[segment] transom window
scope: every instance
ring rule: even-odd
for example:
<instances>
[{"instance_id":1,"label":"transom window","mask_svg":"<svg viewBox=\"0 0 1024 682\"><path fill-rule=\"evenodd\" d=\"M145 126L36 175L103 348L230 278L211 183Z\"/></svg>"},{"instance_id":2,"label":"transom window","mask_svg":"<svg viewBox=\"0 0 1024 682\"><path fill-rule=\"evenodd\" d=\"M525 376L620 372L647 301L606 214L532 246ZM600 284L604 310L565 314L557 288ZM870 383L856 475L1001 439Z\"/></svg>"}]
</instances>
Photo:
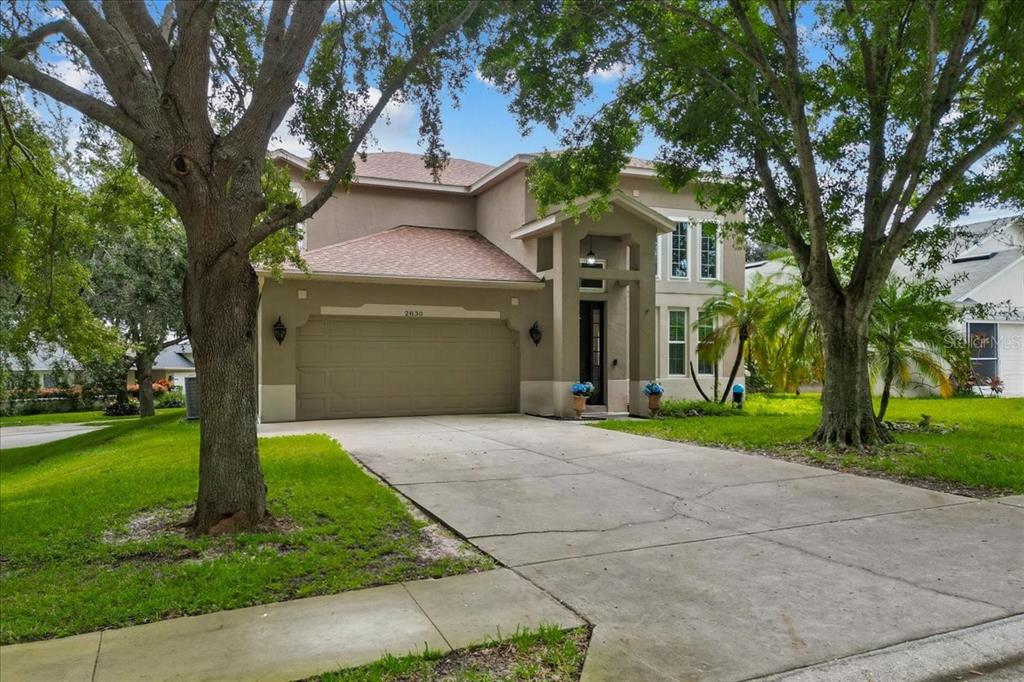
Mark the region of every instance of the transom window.
<instances>
[{"instance_id":1,"label":"transom window","mask_svg":"<svg viewBox=\"0 0 1024 682\"><path fill-rule=\"evenodd\" d=\"M602 279L597 279L581 278L579 283L581 291L592 292L606 292L606 280ZM586 259L581 259L580 262L581 267L587 269L604 269L607 261L601 260L597 260L592 263L587 263Z\"/></svg>"},{"instance_id":2,"label":"transom window","mask_svg":"<svg viewBox=\"0 0 1024 682\"><path fill-rule=\"evenodd\" d=\"M689 234L689 223L686 221L676 222L675 230L672 234L671 245L671 261L670 276L674 278L687 279L689 278L688 238Z\"/></svg>"},{"instance_id":3,"label":"transom window","mask_svg":"<svg viewBox=\"0 0 1024 682\"><path fill-rule=\"evenodd\" d=\"M701 279L718 279L718 226L714 223L705 223L701 225L701 229L700 276Z\"/></svg>"},{"instance_id":4,"label":"transom window","mask_svg":"<svg viewBox=\"0 0 1024 682\"><path fill-rule=\"evenodd\" d=\"M686 375L686 361L687 355L686 346L687 310L669 310L668 339L668 374L673 375Z\"/></svg>"},{"instance_id":5,"label":"transom window","mask_svg":"<svg viewBox=\"0 0 1024 682\"><path fill-rule=\"evenodd\" d=\"M698 324L697 328L698 334L698 344L702 343L714 330L714 316L701 314L698 318ZM709 375L714 375L716 372L716 366L715 362L704 359L699 353L698 358L698 374ZM698 345L698 353L700 349L700 345Z\"/></svg>"},{"instance_id":6,"label":"transom window","mask_svg":"<svg viewBox=\"0 0 1024 682\"><path fill-rule=\"evenodd\" d=\"M968 323L968 341L970 346L972 370L979 376L988 379L998 375L998 326L994 323Z\"/></svg>"}]
</instances>

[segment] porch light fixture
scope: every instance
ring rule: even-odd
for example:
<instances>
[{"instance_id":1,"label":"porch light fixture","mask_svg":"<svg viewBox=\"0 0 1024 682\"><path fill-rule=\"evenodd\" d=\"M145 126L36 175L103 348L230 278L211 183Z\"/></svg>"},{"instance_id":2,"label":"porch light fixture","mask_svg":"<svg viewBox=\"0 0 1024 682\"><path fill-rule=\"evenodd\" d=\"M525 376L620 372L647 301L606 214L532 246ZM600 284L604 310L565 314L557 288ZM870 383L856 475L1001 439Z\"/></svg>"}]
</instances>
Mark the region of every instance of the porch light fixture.
<instances>
[{"instance_id":1,"label":"porch light fixture","mask_svg":"<svg viewBox=\"0 0 1024 682\"><path fill-rule=\"evenodd\" d=\"M287 329L279 314L277 321L273 324L272 329L273 335L278 344L282 344L286 336Z\"/></svg>"},{"instance_id":2,"label":"porch light fixture","mask_svg":"<svg viewBox=\"0 0 1024 682\"><path fill-rule=\"evenodd\" d=\"M597 258L593 250L593 237L594 236L590 235L590 249L585 258L585 261L588 266L592 266L596 264Z\"/></svg>"},{"instance_id":3,"label":"porch light fixture","mask_svg":"<svg viewBox=\"0 0 1024 682\"><path fill-rule=\"evenodd\" d=\"M539 344L542 338L542 334L541 330L537 321L535 321L529 329L528 333L531 339L535 344L535 346L539 346Z\"/></svg>"}]
</instances>

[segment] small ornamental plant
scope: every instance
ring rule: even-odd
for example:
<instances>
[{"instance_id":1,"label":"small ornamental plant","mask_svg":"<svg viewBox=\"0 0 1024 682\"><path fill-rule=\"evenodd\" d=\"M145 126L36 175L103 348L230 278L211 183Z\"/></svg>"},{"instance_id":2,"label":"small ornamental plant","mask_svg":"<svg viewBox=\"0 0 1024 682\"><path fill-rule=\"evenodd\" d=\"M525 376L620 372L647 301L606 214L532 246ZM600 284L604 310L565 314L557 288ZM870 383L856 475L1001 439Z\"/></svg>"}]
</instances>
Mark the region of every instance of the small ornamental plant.
<instances>
[{"instance_id":1,"label":"small ornamental plant","mask_svg":"<svg viewBox=\"0 0 1024 682\"><path fill-rule=\"evenodd\" d=\"M664 393L664 387L656 382L652 381L644 385L641 392L648 397L648 406L651 417L657 417L660 412L660 405L662 397Z\"/></svg>"},{"instance_id":2,"label":"small ornamental plant","mask_svg":"<svg viewBox=\"0 0 1024 682\"><path fill-rule=\"evenodd\" d=\"M593 394L594 386L591 382L583 382L579 383L576 383L571 386L570 390L573 396L582 397L589 397Z\"/></svg>"},{"instance_id":3,"label":"small ornamental plant","mask_svg":"<svg viewBox=\"0 0 1024 682\"><path fill-rule=\"evenodd\" d=\"M574 384L570 387L570 391L573 397L573 409L576 419L581 419L586 407L587 400L594 393L594 385L590 382L579 382Z\"/></svg>"},{"instance_id":4,"label":"small ornamental plant","mask_svg":"<svg viewBox=\"0 0 1024 682\"><path fill-rule=\"evenodd\" d=\"M661 396L664 392L664 387L656 382L648 382L643 388L642 391L645 396Z\"/></svg>"}]
</instances>

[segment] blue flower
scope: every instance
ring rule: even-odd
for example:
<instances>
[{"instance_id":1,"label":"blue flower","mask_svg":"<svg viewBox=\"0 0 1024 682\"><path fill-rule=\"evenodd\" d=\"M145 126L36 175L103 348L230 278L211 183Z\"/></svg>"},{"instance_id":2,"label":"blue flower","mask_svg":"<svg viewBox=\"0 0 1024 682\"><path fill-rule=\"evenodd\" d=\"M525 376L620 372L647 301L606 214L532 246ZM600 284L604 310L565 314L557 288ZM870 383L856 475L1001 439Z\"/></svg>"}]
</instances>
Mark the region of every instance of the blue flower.
<instances>
[{"instance_id":1,"label":"blue flower","mask_svg":"<svg viewBox=\"0 0 1024 682\"><path fill-rule=\"evenodd\" d=\"M659 384L655 382L649 382L643 387L642 391L644 395L649 396L661 396L664 392L664 388Z\"/></svg>"},{"instance_id":2,"label":"blue flower","mask_svg":"<svg viewBox=\"0 0 1024 682\"><path fill-rule=\"evenodd\" d=\"M594 392L594 385L589 382L574 383L570 388L570 392L575 396L581 396L588 397Z\"/></svg>"}]
</instances>

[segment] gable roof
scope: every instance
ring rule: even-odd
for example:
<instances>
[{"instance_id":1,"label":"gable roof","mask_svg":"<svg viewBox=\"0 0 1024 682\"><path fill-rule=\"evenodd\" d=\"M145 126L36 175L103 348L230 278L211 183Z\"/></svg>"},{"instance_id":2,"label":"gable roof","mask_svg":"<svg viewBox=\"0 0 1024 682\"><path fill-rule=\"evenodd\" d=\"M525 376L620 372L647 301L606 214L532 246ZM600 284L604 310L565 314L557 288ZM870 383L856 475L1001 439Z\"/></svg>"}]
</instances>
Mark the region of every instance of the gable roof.
<instances>
[{"instance_id":1,"label":"gable roof","mask_svg":"<svg viewBox=\"0 0 1024 682\"><path fill-rule=\"evenodd\" d=\"M51 348L40 348L28 355L30 369L34 371L50 371L56 363L70 369L77 370L82 369L82 365L61 346L55 346ZM192 352L189 341L185 341L162 350L155 358L153 368L155 370L191 370L195 368L194 363L186 356Z\"/></svg>"},{"instance_id":2,"label":"gable roof","mask_svg":"<svg viewBox=\"0 0 1024 682\"><path fill-rule=\"evenodd\" d=\"M393 228L385 231L307 251L303 255L311 274L462 282L538 284L541 280L517 261L475 231L406 225ZM290 268L288 273L302 275L297 269Z\"/></svg>"},{"instance_id":3,"label":"gable roof","mask_svg":"<svg viewBox=\"0 0 1024 682\"><path fill-rule=\"evenodd\" d=\"M381 152L367 154L365 160L356 156L355 163L355 173L357 177L387 179L410 182L431 183L435 182L430 170L425 167L422 155L402 152ZM450 158L440 177L440 184L459 185L470 185L495 167L490 165L464 159Z\"/></svg>"},{"instance_id":4,"label":"gable roof","mask_svg":"<svg viewBox=\"0 0 1024 682\"><path fill-rule=\"evenodd\" d=\"M675 227L675 223L656 209L652 208L629 196L620 190L613 190L609 198L609 203L619 207L654 225L660 233L671 233ZM514 239L524 239L544 235L556 229L558 225L566 220L576 218L573 214L564 210L560 210L525 224L517 229L512 231L510 236ZM593 195L579 198L575 203L580 206L593 199Z\"/></svg>"}]
</instances>

